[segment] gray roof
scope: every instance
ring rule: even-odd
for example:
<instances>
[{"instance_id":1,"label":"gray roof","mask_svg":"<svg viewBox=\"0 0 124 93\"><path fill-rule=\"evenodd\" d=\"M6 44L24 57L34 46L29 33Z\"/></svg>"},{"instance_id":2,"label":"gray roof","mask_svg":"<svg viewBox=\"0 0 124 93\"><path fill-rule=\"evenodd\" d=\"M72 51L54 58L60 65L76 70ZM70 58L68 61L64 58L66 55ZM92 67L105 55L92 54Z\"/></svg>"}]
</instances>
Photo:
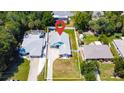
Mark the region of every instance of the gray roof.
<instances>
[{"instance_id":1,"label":"gray roof","mask_svg":"<svg viewBox=\"0 0 124 93\"><path fill-rule=\"evenodd\" d=\"M124 40L119 39L117 40L113 40L115 46L117 50L122 57L124 57Z\"/></svg>"},{"instance_id":2,"label":"gray roof","mask_svg":"<svg viewBox=\"0 0 124 93\"><path fill-rule=\"evenodd\" d=\"M50 42L50 46L51 46L58 42L63 42L64 44L59 47L60 55L66 54L71 55L71 50L70 46L69 35L68 34L64 32L60 35L59 36L58 32L52 31L49 33L50 40L49 38Z\"/></svg>"},{"instance_id":3,"label":"gray roof","mask_svg":"<svg viewBox=\"0 0 124 93\"><path fill-rule=\"evenodd\" d=\"M30 56L41 56L42 54L42 50L43 52L42 48L45 44L45 42L44 38L39 38L40 34L28 34L28 35L24 37L22 44L22 47L26 49L26 52L28 52Z\"/></svg>"},{"instance_id":4,"label":"gray roof","mask_svg":"<svg viewBox=\"0 0 124 93\"><path fill-rule=\"evenodd\" d=\"M106 45L84 45L83 47L83 51L85 59L109 59L113 58L113 56L111 52L109 47Z\"/></svg>"},{"instance_id":5,"label":"gray roof","mask_svg":"<svg viewBox=\"0 0 124 93\"><path fill-rule=\"evenodd\" d=\"M68 16L69 17L74 15L74 13L70 11L53 11L54 15L61 16Z\"/></svg>"}]
</instances>

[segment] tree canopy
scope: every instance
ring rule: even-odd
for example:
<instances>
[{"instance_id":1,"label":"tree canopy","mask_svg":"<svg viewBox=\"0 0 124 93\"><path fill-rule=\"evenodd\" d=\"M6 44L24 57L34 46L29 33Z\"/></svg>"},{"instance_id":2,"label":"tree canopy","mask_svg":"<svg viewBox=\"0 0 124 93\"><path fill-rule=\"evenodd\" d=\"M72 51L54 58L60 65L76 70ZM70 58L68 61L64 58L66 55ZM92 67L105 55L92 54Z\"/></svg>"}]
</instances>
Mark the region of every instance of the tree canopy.
<instances>
[{"instance_id":1,"label":"tree canopy","mask_svg":"<svg viewBox=\"0 0 124 93\"><path fill-rule=\"evenodd\" d=\"M99 63L98 65L97 61L90 60L82 62L81 67L81 72L84 76L87 81L92 81L96 80L95 72L98 68L99 70Z\"/></svg>"},{"instance_id":2,"label":"tree canopy","mask_svg":"<svg viewBox=\"0 0 124 93\"><path fill-rule=\"evenodd\" d=\"M0 12L0 73L4 71L8 68L8 66L12 64L12 63L16 58L16 56L18 56L17 48L19 43L21 43L22 37L23 39L24 34L27 30L34 29L46 29L47 26L51 26L55 24L54 23L53 16L51 11L47 12L43 11L44 12L36 11L38 12L33 12L27 11L23 12L19 11L16 12L12 11L14 12L9 12L5 11L7 12ZM15 62L17 62L16 60Z\"/></svg>"},{"instance_id":3,"label":"tree canopy","mask_svg":"<svg viewBox=\"0 0 124 93\"><path fill-rule=\"evenodd\" d=\"M123 16L121 11L106 11L103 13L105 14L99 17L100 18L92 19L92 12L76 12L76 14L74 15L75 27L80 31L78 32L88 31L86 30L91 30L96 33L99 34L105 34L109 36L114 34L115 33L122 33L120 32L124 33L124 14Z\"/></svg>"},{"instance_id":4,"label":"tree canopy","mask_svg":"<svg viewBox=\"0 0 124 93\"><path fill-rule=\"evenodd\" d=\"M91 19L91 12L76 12L73 18L74 20L74 24L77 29L81 32L86 30L87 28L88 30L88 23Z\"/></svg>"}]
</instances>

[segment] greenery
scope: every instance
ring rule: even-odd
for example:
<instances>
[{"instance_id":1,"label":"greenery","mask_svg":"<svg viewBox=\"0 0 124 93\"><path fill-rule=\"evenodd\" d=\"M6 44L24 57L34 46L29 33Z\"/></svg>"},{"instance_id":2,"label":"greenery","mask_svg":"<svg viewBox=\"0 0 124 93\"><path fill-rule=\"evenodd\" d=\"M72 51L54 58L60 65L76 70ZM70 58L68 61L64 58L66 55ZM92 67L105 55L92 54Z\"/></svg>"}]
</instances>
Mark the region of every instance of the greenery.
<instances>
[{"instance_id":1,"label":"greenery","mask_svg":"<svg viewBox=\"0 0 124 93\"><path fill-rule=\"evenodd\" d=\"M109 44L109 40L107 36L105 34L101 34L98 39L100 41L103 43L108 45Z\"/></svg>"},{"instance_id":2,"label":"greenery","mask_svg":"<svg viewBox=\"0 0 124 93\"><path fill-rule=\"evenodd\" d=\"M17 43L15 39L11 33L8 33L3 30L1 30L0 33L0 72L1 72L7 69L8 66L14 61L15 61L14 57L15 55L13 53L17 54L15 52L15 51Z\"/></svg>"},{"instance_id":3,"label":"greenery","mask_svg":"<svg viewBox=\"0 0 124 93\"><path fill-rule=\"evenodd\" d=\"M74 20L75 24L74 22L75 27L79 30L79 33L81 33L85 31L90 30L97 34L97 35L100 34L107 34L105 35L110 36L114 34L115 33L122 33L123 35L124 31L124 14L123 16L121 11L104 11L104 15L99 17L100 18L97 18L93 20L92 17L92 12L76 12L74 16Z\"/></svg>"},{"instance_id":4,"label":"greenery","mask_svg":"<svg viewBox=\"0 0 124 93\"><path fill-rule=\"evenodd\" d=\"M26 81L27 81L29 72L29 68L30 68L29 64L30 62L26 59L24 59L22 63L18 66L18 70L14 73L14 76L10 79L13 80Z\"/></svg>"},{"instance_id":5,"label":"greenery","mask_svg":"<svg viewBox=\"0 0 124 93\"><path fill-rule=\"evenodd\" d=\"M114 43L110 43L111 47L110 48L112 53L114 57L115 58L119 58L119 55L114 45L112 44Z\"/></svg>"},{"instance_id":6,"label":"greenery","mask_svg":"<svg viewBox=\"0 0 124 93\"><path fill-rule=\"evenodd\" d=\"M117 58L114 60L115 66L114 68L115 76L120 76L118 77L124 78L124 60L121 58Z\"/></svg>"},{"instance_id":7,"label":"greenery","mask_svg":"<svg viewBox=\"0 0 124 93\"><path fill-rule=\"evenodd\" d=\"M89 22L89 26L91 29L99 34L113 35L114 33L119 32L120 32L122 28L122 24L121 13L123 12L119 12L113 11L115 12L111 11L106 11L105 13L104 11L104 16L103 16L96 20L90 20Z\"/></svg>"},{"instance_id":8,"label":"greenery","mask_svg":"<svg viewBox=\"0 0 124 93\"><path fill-rule=\"evenodd\" d=\"M99 62L100 66L99 67L101 80L108 81L120 81L124 80L124 79L120 78L117 78L113 76L114 74L114 70L115 64L111 63L106 64L108 63L103 63Z\"/></svg>"},{"instance_id":9,"label":"greenery","mask_svg":"<svg viewBox=\"0 0 124 93\"><path fill-rule=\"evenodd\" d=\"M52 12L50 11L44 12L46 11L38 12L33 12L29 11L21 12L22 11L14 12L8 12L10 11L2 12L1 10L0 15L0 74L3 74L6 69L11 65L15 65L13 63L15 62L16 65L16 62L18 62L18 54L19 56L17 49L18 48L20 43L22 42L23 38L24 35L27 30L38 29L46 29L47 26L53 26L54 24L54 20Z\"/></svg>"},{"instance_id":10,"label":"greenery","mask_svg":"<svg viewBox=\"0 0 124 93\"><path fill-rule=\"evenodd\" d=\"M88 23L91 19L91 17L92 13L90 12L76 12L73 18L75 27L79 30L80 34L82 31L86 31L88 28Z\"/></svg>"},{"instance_id":11,"label":"greenery","mask_svg":"<svg viewBox=\"0 0 124 93\"><path fill-rule=\"evenodd\" d=\"M85 80L89 81L93 81L96 80L95 72L98 68L99 70L99 63L98 65L97 61L90 60L82 62L81 67L81 72L83 76L84 74Z\"/></svg>"},{"instance_id":12,"label":"greenery","mask_svg":"<svg viewBox=\"0 0 124 93\"><path fill-rule=\"evenodd\" d=\"M98 37L94 35L87 35L89 36L85 36L83 41L85 45L86 44L90 44L90 43L98 40Z\"/></svg>"}]
</instances>

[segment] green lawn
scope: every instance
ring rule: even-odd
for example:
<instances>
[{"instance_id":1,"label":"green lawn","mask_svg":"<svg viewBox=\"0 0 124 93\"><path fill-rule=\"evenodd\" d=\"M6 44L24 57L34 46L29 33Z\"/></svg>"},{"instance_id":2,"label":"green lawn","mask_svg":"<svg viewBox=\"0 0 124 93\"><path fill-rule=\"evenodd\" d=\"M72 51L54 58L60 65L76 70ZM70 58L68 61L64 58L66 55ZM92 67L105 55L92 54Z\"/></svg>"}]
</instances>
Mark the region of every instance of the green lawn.
<instances>
[{"instance_id":1,"label":"green lawn","mask_svg":"<svg viewBox=\"0 0 124 93\"><path fill-rule=\"evenodd\" d=\"M65 30L64 32L68 33L69 34L71 46L73 50L76 50L77 48L75 37L74 31L72 30Z\"/></svg>"},{"instance_id":2,"label":"green lawn","mask_svg":"<svg viewBox=\"0 0 124 93\"><path fill-rule=\"evenodd\" d=\"M114 68L114 64L110 64L100 63L100 74L101 80L106 81L120 81L124 80L124 79L118 79L113 77Z\"/></svg>"},{"instance_id":3,"label":"green lawn","mask_svg":"<svg viewBox=\"0 0 124 93\"><path fill-rule=\"evenodd\" d=\"M24 59L22 63L18 66L18 70L14 73L14 76L10 79L13 80L26 81L28 79L29 69L30 68L29 65L30 62L28 60Z\"/></svg>"},{"instance_id":4,"label":"green lawn","mask_svg":"<svg viewBox=\"0 0 124 93\"><path fill-rule=\"evenodd\" d=\"M70 59L58 59L54 62L53 67L53 79L56 80L83 80L80 76L80 72L78 58L78 53L74 52L72 52L72 56L73 55ZM72 50L77 50L76 40L75 39L75 35L73 30L65 30L65 32L69 34L70 41Z\"/></svg>"},{"instance_id":5,"label":"green lawn","mask_svg":"<svg viewBox=\"0 0 124 93\"><path fill-rule=\"evenodd\" d=\"M83 41L85 44L90 44L90 43L98 40L98 37L97 37L93 35L88 35L87 37L86 35Z\"/></svg>"}]
</instances>

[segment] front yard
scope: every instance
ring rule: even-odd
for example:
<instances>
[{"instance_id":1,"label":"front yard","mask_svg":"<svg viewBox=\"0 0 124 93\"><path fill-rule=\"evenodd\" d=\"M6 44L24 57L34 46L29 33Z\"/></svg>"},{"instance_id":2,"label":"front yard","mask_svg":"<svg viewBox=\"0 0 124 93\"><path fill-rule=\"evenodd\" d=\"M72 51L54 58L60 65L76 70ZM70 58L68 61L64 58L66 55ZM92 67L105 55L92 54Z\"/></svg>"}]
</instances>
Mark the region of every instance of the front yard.
<instances>
[{"instance_id":1,"label":"front yard","mask_svg":"<svg viewBox=\"0 0 124 93\"><path fill-rule=\"evenodd\" d=\"M26 81L28 79L29 69L30 68L29 65L30 62L26 59L24 59L20 65L19 64L17 71L13 74L15 75L11 77L11 80L13 80Z\"/></svg>"},{"instance_id":2,"label":"front yard","mask_svg":"<svg viewBox=\"0 0 124 93\"><path fill-rule=\"evenodd\" d=\"M79 61L78 63L79 59L78 54L77 52L72 52L72 56L73 55L71 58L67 59L56 59L53 65L53 79L56 80L83 80L81 77L79 65ZM65 32L69 34L71 46L72 50L77 50L76 40L75 39L75 35L73 30L65 30Z\"/></svg>"},{"instance_id":3,"label":"front yard","mask_svg":"<svg viewBox=\"0 0 124 93\"><path fill-rule=\"evenodd\" d=\"M113 77L114 69L114 64L113 63L111 64L104 63L100 63L100 70L99 68L100 72L100 76L102 81L120 81L124 80L124 79L118 78Z\"/></svg>"}]
</instances>

